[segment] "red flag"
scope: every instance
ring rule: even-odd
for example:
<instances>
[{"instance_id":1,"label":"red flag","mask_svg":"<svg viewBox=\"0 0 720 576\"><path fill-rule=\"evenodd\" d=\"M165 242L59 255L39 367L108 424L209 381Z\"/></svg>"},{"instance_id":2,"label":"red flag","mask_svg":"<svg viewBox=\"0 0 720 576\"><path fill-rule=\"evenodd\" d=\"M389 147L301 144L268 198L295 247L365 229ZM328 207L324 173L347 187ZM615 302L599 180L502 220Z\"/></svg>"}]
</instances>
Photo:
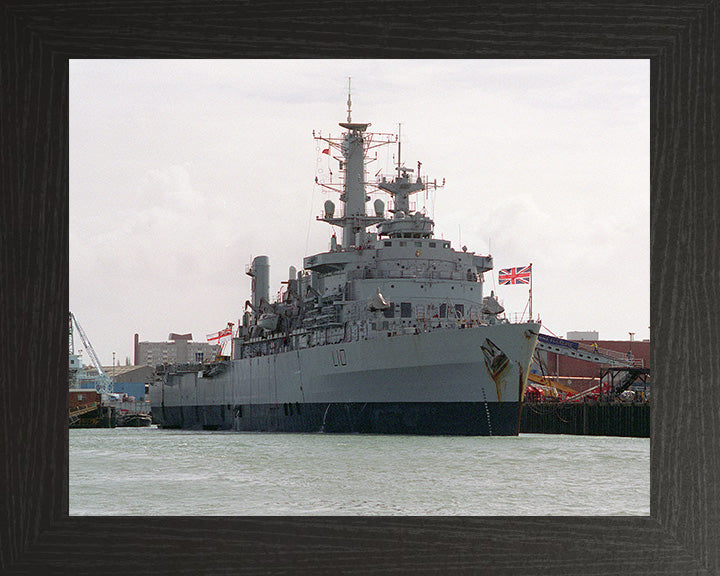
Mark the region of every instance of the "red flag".
<instances>
[{"instance_id":1,"label":"red flag","mask_svg":"<svg viewBox=\"0 0 720 576\"><path fill-rule=\"evenodd\" d=\"M324 154L330 155L330 150L331 149L327 148L322 151L323 155Z\"/></svg>"},{"instance_id":2,"label":"red flag","mask_svg":"<svg viewBox=\"0 0 720 576\"><path fill-rule=\"evenodd\" d=\"M228 324L226 328L216 333L207 335L208 342L217 343L221 343L232 337L232 325Z\"/></svg>"}]
</instances>

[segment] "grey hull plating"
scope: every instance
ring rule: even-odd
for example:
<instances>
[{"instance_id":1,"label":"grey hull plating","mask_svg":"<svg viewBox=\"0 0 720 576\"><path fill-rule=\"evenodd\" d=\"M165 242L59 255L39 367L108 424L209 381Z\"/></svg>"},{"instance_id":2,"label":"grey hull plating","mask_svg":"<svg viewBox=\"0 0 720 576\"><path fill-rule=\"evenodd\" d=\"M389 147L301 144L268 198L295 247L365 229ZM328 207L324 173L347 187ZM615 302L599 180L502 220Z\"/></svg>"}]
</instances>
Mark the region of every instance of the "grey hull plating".
<instances>
[{"instance_id":1,"label":"grey hull plating","mask_svg":"<svg viewBox=\"0 0 720 576\"><path fill-rule=\"evenodd\" d=\"M154 422L163 427L194 429L255 431L397 433L479 435L512 435L518 433L519 406L527 368L535 344L537 324L528 323L476 327L340 343L261 357L235 360L210 378L198 372L171 373L151 391ZM491 373L484 350L489 339L503 351L507 358L506 367L499 375Z\"/></svg>"}]
</instances>

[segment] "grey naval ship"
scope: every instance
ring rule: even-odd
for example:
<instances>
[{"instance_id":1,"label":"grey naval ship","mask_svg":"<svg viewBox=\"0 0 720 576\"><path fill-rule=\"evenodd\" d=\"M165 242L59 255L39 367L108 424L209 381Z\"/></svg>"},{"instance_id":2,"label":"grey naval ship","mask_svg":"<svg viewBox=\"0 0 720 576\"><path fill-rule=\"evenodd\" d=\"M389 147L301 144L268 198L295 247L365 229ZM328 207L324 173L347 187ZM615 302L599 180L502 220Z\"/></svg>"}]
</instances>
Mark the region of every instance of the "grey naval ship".
<instances>
[{"instance_id":1,"label":"grey naval ship","mask_svg":"<svg viewBox=\"0 0 720 576\"><path fill-rule=\"evenodd\" d=\"M269 299L269 258L256 256L245 272L251 276L252 292L232 340L231 354L206 363L160 366L150 392L153 421L161 427L202 430L424 434L429 435L517 435L525 383L540 326L540 322L510 323L494 294L483 296L483 275L493 269L492 256L451 248L451 242L434 236L434 222L423 211L413 210L412 196L438 184L419 174L401 164L399 136L368 133L369 124L352 122L349 97L347 122L340 123L343 133L335 138L312 134L327 154L340 164L339 181L318 183L340 193L341 213L329 199L318 219L341 230L341 242L332 234L329 251L305 257L300 272L292 267L275 302ZM372 161L368 151L380 145L397 145L396 169L391 177L377 176L375 183L366 182L366 165ZM374 200L374 214L368 214L369 187L387 198Z\"/></svg>"}]
</instances>

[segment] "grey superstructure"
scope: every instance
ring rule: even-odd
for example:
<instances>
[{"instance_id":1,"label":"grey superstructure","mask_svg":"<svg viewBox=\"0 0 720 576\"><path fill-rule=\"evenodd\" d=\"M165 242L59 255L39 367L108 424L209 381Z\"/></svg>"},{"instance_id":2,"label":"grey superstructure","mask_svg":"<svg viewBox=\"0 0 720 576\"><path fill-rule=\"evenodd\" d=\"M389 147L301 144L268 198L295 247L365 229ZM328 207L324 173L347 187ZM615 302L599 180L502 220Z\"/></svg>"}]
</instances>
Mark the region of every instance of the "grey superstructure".
<instances>
[{"instance_id":1,"label":"grey superstructure","mask_svg":"<svg viewBox=\"0 0 720 576\"><path fill-rule=\"evenodd\" d=\"M368 124L352 123L348 99L348 121L339 125L345 130L341 138L315 138L337 152L343 179L340 190L341 215L329 200L320 219L342 230L340 243L333 234L330 251L305 257L302 271L292 268L279 298L274 303L269 300L269 258L257 256L246 271L252 278L252 292L228 357L212 363L161 367L150 394L154 421L162 427L196 429L442 434L516 435L526 378L540 326L539 322L509 323L494 295L483 295L483 274L493 269L492 257L453 249L449 241L433 237L434 223L428 216L411 208L411 196L433 185L418 174L400 164L400 141L367 132ZM370 148L398 141L397 171L393 178L381 178L374 186L392 197L392 210L386 210L382 199L374 200L374 215L367 214L366 164Z\"/></svg>"}]
</instances>

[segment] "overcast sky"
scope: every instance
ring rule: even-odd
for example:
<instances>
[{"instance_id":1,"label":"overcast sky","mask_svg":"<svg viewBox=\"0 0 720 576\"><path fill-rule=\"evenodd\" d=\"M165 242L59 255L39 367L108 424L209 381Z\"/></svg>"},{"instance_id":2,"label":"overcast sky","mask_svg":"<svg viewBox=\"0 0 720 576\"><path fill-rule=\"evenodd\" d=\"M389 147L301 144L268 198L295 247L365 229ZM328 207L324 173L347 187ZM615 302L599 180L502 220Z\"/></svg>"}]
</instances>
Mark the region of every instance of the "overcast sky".
<instances>
[{"instance_id":1,"label":"overcast sky","mask_svg":"<svg viewBox=\"0 0 720 576\"><path fill-rule=\"evenodd\" d=\"M546 332L564 337L568 331L598 331L600 339L649 339L649 60L71 60L70 65L70 310L77 316L103 364L133 360L133 340L165 341L170 333L191 333L197 342L240 318L251 287L244 268L257 255L270 256L272 297L293 264L300 270L303 256L328 250L333 227L316 220L326 199L340 200L314 183L338 168L313 138L313 132L339 137L346 117L348 76L352 78L352 120L371 123L370 132L402 132L402 158L410 168L422 161L422 172L447 184L417 201L434 218L436 235L452 241L454 247L494 256L495 271L485 275L487 294L493 288L512 317L527 315L528 286L498 286L498 269L533 264L533 315L542 319ZM371 181L377 171L390 172L396 147L383 147L367 170Z\"/></svg>"}]
</instances>

